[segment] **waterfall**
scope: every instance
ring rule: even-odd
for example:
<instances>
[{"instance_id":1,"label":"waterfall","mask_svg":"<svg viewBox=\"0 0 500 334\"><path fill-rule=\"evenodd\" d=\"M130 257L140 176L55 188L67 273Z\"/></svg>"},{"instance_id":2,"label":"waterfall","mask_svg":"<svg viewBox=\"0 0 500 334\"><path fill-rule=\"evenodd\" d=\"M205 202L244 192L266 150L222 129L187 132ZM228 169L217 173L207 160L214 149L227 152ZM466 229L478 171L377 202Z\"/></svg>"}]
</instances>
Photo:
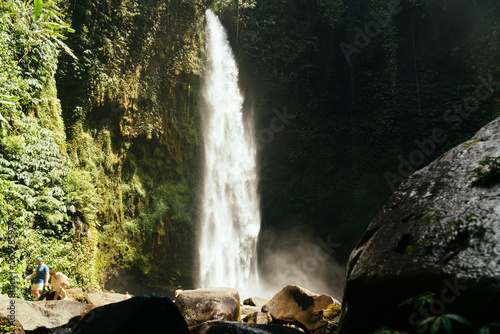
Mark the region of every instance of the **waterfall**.
<instances>
[{"instance_id":1,"label":"waterfall","mask_svg":"<svg viewBox=\"0 0 500 334\"><path fill-rule=\"evenodd\" d=\"M261 222L259 199L257 192L258 180L256 161L256 146L251 131L245 131L242 110L243 98L238 85L238 69L229 44L225 30L218 19L211 11L207 9L206 14L205 41L207 57L203 89L203 109L202 113L204 157L203 187L201 201L199 248L199 283L201 287L232 287L237 289L241 295L248 296L252 293L257 293L259 282L256 259L256 244Z\"/></svg>"}]
</instances>

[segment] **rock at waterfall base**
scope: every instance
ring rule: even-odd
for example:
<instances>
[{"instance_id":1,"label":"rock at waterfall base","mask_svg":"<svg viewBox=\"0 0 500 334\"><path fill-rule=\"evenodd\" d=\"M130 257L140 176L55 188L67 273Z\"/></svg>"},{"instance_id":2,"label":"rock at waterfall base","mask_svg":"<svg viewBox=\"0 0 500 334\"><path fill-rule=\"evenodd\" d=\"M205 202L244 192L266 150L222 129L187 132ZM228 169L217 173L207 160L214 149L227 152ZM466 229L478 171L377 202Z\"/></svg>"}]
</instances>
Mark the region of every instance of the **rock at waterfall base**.
<instances>
[{"instance_id":1,"label":"rock at waterfall base","mask_svg":"<svg viewBox=\"0 0 500 334\"><path fill-rule=\"evenodd\" d=\"M266 304L262 307L262 311L270 313L274 322L292 323L309 331L315 331L328 325L328 321L323 318L323 313L331 304L340 305L340 302L325 294L318 295L304 288L294 285L288 285L279 292Z\"/></svg>"},{"instance_id":2,"label":"rock at waterfall base","mask_svg":"<svg viewBox=\"0 0 500 334\"><path fill-rule=\"evenodd\" d=\"M188 326L193 326L210 320L229 321L235 321L239 320L240 310L240 298L237 290L230 288L211 288L207 289L185 290L179 294L175 301L176 306L178 307L181 313L185 316Z\"/></svg>"}]
</instances>

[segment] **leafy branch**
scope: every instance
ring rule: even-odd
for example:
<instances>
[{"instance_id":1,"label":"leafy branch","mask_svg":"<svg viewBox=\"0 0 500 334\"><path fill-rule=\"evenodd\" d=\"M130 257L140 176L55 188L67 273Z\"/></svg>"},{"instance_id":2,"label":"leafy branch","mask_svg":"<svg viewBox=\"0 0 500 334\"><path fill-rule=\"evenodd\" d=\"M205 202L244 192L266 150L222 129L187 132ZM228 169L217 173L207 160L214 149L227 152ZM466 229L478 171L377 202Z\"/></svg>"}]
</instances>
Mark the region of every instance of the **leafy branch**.
<instances>
[{"instance_id":1,"label":"leafy branch","mask_svg":"<svg viewBox=\"0 0 500 334\"><path fill-rule=\"evenodd\" d=\"M63 21L61 11L54 2L43 3L43 0L34 0L33 4L29 1L13 0L10 2L2 2L0 5L0 11L9 14L18 22L22 22L32 30L38 36L56 49L62 48L66 53L76 60L78 59L67 45L62 41L68 38L62 34L67 33L74 33L75 31L71 29L69 24ZM29 51L18 61L20 62L30 51Z\"/></svg>"}]
</instances>

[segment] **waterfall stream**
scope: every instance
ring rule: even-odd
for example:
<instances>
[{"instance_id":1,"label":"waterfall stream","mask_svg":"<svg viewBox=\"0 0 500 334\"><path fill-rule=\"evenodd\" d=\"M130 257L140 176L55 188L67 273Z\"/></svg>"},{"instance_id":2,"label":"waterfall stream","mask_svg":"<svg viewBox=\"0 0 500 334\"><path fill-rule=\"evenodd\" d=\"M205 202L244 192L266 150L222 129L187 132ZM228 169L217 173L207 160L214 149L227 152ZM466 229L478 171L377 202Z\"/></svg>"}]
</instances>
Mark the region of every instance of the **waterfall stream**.
<instances>
[{"instance_id":1,"label":"waterfall stream","mask_svg":"<svg viewBox=\"0 0 500 334\"><path fill-rule=\"evenodd\" d=\"M256 244L261 222L259 199L257 192L258 180L256 161L256 144L250 131L245 131L242 110L243 98L238 85L238 69L225 30L217 17L208 9L206 13L205 41L207 57L203 90L203 108L202 115L204 154L203 186L201 199L200 234L198 242L199 257L200 287L232 287L237 289L242 296L249 296L251 292L256 293L259 285L259 279L257 269Z\"/></svg>"}]
</instances>

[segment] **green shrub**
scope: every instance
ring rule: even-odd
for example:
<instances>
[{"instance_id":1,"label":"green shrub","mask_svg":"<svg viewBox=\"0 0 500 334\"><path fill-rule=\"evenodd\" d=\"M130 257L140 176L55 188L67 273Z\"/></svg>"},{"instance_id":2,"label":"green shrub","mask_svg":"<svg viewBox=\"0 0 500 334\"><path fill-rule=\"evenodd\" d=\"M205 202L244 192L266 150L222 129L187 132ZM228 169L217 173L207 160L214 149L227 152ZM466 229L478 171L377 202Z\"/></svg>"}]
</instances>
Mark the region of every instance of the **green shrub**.
<instances>
[{"instance_id":1,"label":"green shrub","mask_svg":"<svg viewBox=\"0 0 500 334\"><path fill-rule=\"evenodd\" d=\"M489 186L500 182L500 157L486 157L485 159L479 162L479 166L473 170L474 176L474 184L479 185Z\"/></svg>"}]
</instances>

